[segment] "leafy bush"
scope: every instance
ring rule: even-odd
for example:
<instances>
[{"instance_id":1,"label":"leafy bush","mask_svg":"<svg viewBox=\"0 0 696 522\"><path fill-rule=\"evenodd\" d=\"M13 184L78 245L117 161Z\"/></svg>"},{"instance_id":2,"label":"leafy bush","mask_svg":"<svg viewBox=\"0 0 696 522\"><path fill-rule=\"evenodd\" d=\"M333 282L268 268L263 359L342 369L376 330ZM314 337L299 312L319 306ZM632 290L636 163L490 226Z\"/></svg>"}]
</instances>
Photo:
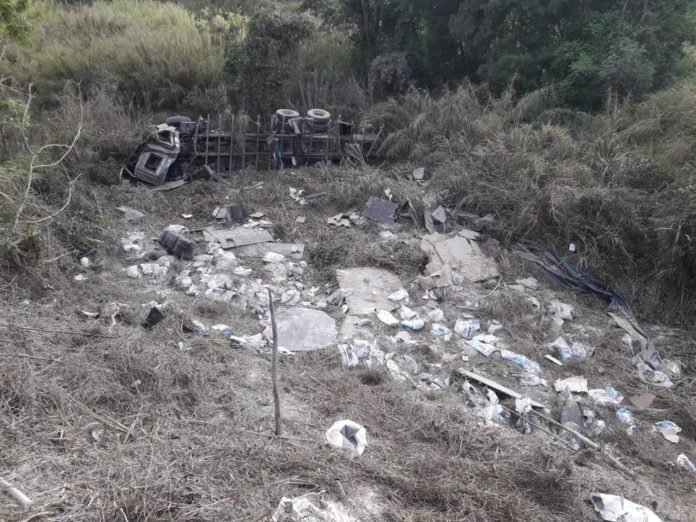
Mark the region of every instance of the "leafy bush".
<instances>
[{"instance_id":1,"label":"leafy bush","mask_svg":"<svg viewBox=\"0 0 696 522\"><path fill-rule=\"evenodd\" d=\"M230 94L236 106L252 115L265 115L273 112L282 106L284 101L284 87L290 78L296 53L299 46L311 33L311 24L304 16L265 11L260 11L251 16L243 30L237 32L236 37L228 46L225 56L225 68Z\"/></svg>"},{"instance_id":2,"label":"leafy bush","mask_svg":"<svg viewBox=\"0 0 696 522\"><path fill-rule=\"evenodd\" d=\"M411 71L405 53L388 53L376 57L371 63L370 68L370 84L372 93L381 98L386 95L394 95L402 93L405 89L411 77Z\"/></svg>"},{"instance_id":3,"label":"leafy bush","mask_svg":"<svg viewBox=\"0 0 696 522\"><path fill-rule=\"evenodd\" d=\"M116 0L112 2L98 1L89 5L55 7L37 23L33 45L23 50L17 55L13 70L18 81L25 84L33 82L42 99L54 98L61 93L66 80L79 83L86 94L105 85L114 87L124 98L148 109L175 109L194 89L205 89L220 83L223 60L222 43L208 24L198 23L187 10L174 4L151 1Z\"/></svg>"}]
</instances>

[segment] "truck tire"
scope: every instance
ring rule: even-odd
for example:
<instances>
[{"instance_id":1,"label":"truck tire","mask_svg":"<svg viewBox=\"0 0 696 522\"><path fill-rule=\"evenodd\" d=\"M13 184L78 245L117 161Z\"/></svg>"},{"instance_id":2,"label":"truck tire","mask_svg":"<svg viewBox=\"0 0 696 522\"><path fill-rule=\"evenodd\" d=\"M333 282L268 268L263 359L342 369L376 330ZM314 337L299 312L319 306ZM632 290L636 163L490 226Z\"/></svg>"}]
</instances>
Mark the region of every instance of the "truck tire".
<instances>
[{"instance_id":1,"label":"truck tire","mask_svg":"<svg viewBox=\"0 0 696 522\"><path fill-rule=\"evenodd\" d=\"M165 121L166 124L174 127L179 128L182 123L188 123L192 122L191 118L184 116L177 115L175 116L168 117Z\"/></svg>"},{"instance_id":2,"label":"truck tire","mask_svg":"<svg viewBox=\"0 0 696 522\"><path fill-rule=\"evenodd\" d=\"M331 115L327 110L320 109L314 108L316 109L310 109L307 113L307 117L315 123L319 125L328 124L331 119Z\"/></svg>"},{"instance_id":3,"label":"truck tire","mask_svg":"<svg viewBox=\"0 0 696 522\"><path fill-rule=\"evenodd\" d=\"M278 109L275 114L278 121L282 124L288 123L291 119L299 117L299 112L289 109Z\"/></svg>"},{"instance_id":4,"label":"truck tire","mask_svg":"<svg viewBox=\"0 0 696 522\"><path fill-rule=\"evenodd\" d=\"M308 121L307 119L308 125L309 127L312 132L326 132L329 130L330 124L329 122L323 123L319 123L314 120L309 119Z\"/></svg>"}]
</instances>

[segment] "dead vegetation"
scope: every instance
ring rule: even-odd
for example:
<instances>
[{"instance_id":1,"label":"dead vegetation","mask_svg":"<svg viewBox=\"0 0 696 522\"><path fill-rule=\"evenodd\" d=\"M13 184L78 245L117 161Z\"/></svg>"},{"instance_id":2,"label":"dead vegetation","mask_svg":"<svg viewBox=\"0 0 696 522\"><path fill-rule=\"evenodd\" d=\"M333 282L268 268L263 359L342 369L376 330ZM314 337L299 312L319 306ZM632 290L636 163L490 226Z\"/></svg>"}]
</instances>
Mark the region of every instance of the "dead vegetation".
<instances>
[{"instance_id":1,"label":"dead vegetation","mask_svg":"<svg viewBox=\"0 0 696 522\"><path fill-rule=\"evenodd\" d=\"M103 243L95 276L77 289L71 279L76 259L68 255L55 263L54 292L22 304L23 294L11 284L3 294L0 378L0 464L4 478L30 495L45 520L265 520L281 497L322 490L352 507L362 520L580 520L594 517L587 498L591 491L621 491L635 501L655 508L668 520L688 520L693 477L673 467L673 450L649 431L629 438L610 408L598 408L608 424L606 441L639 478L626 477L588 451L575 453L538 430L524 437L506 425L482 426L464 404L456 384L444 391L415 391L409 382L394 383L384 369L344 369L335 350L320 351L281 358L280 373L285 438L274 438L269 358L250 349L232 349L225 337L199 337L181 329L194 316L212 322L231 322L238 333L254 333L257 318L239 314L235 308L201 298L181 301L181 309L150 330L140 326L156 294L152 288L124 284L118 240L127 226L114 208L125 203L148 214L139 227L156 236L164 224L181 222L193 229L209 221L209 212L216 204L238 202L265 213L285 239L307 242L308 280L331 283L334 269L362 264L389 267L407 283L420 271L420 249L404 239L381 245L374 225L330 230L324 219L390 187L397 198L416 197L415 190L396 172L378 179L371 169L339 174L331 168L278 173L248 172L229 181L192 183L166 195L137 185L95 189L94 198L105 211ZM590 337L597 349L592 359L566 369L591 374L597 386L621 383L624 393L639 393L651 389L637 379L622 347L620 329L609 329L597 301L568 292L545 291L577 306L583 323L597 325ZM539 346L552 341L544 318L524 304L524 298L496 287L473 290L470 297L487 295L491 305L483 317L500 320L516 336L515 350L533 357ZM693 383L686 379L672 390L661 391L653 409L638 414L644 422L668 417L682 426L686 448L694 448ZM347 461L322 448L321 433L338 418L350 418L368 428L370 446L359 461ZM530 275L530 268L512 254L491 247L498 255L505 282ZM442 348L420 343L400 350L425 364L437 364ZM288 197L289 186L328 193L304 208ZM669 337L660 346L666 356L686 358L691 343ZM22 519L14 504L0 501L0 519ZM447 314L458 314L454 295L440 304ZM535 269L532 273L551 288L554 281ZM496 363L481 361L488 374L495 376ZM451 373L461 364L453 360L442 369ZM82 310L102 313L98 320L85 317ZM179 214L190 209L195 217L185 222ZM295 221L299 214L307 218L303 225Z\"/></svg>"}]
</instances>

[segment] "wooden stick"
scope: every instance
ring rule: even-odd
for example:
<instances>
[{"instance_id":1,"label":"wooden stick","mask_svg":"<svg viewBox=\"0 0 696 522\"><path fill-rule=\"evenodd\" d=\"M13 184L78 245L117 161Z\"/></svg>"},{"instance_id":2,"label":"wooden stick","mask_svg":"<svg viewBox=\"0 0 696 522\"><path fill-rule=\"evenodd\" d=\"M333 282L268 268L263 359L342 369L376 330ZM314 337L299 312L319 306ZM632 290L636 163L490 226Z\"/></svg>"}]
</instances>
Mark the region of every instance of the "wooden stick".
<instances>
[{"instance_id":1,"label":"wooden stick","mask_svg":"<svg viewBox=\"0 0 696 522\"><path fill-rule=\"evenodd\" d=\"M496 391L498 391L513 398L522 398L521 394L490 379L476 373L462 368L460 368L456 371L461 375L478 382ZM535 401L531 401L531 405L534 407L542 408L546 409L546 406Z\"/></svg>"},{"instance_id":2,"label":"wooden stick","mask_svg":"<svg viewBox=\"0 0 696 522\"><path fill-rule=\"evenodd\" d=\"M564 425L557 421L543 414L532 409L531 412L544 419L548 422L568 432L584 443L589 447L601 453L607 457L607 459L619 469L632 477L636 477L636 474L624 465L615 457L610 454L601 446L577 431Z\"/></svg>"},{"instance_id":3,"label":"wooden stick","mask_svg":"<svg viewBox=\"0 0 696 522\"><path fill-rule=\"evenodd\" d=\"M29 508L34 502L22 492L18 489L13 486L8 482L1 478L0 479L0 488L4 491L9 495L14 498L23 509Z\"/></svg>"},{"instance_id":4,"label":"wooden stick","mask_svg":"<svg viewBox=\"0 0 696 522\"><path fill-rule=\"evenodd\" d=\"M277 328L272 290L269 287L268 290L273 339L272 364L272 384L275 412L275 432L276 436L280 437L282 433L281 426L280 399L279 390L277 380L278 341Z\"/></svg>"}]
</instances>

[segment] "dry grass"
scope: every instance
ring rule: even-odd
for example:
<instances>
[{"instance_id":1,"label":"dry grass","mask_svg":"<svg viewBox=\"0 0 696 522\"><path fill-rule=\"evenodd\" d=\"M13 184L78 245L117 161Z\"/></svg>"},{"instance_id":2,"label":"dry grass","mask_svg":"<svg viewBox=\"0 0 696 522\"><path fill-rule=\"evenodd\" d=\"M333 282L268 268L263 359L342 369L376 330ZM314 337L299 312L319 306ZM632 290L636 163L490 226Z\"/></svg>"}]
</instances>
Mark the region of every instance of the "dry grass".
<instances>
[{"instance_id":1,"label":"dry grass","mask_svg":"<svg viewBox=\"0 0 696 522\"><path fill-rule=\"evenodd\" d=\"M588 453L574 454L537 430L526 437L505 425L481 426L466 407L456 385L442 391L415 391L409 383L394 383L382 370L343 369L333 349L281 358L281 389L286 439L273 439L270 361L251 350L232 350L223 339L194 337L181 331L182 320L187 317L233 324L239 333L255 333L257 320L234 307L173 294L166 298L182 310L149 331L140 326L151 300L160 300L153 287L127 281L117 269L126 262L116 246L125 228L137 228L154 237L168 223L181 223L193 228L208 224L215 204L240 202L266 214L284 240L305 241L310 262L306 283L325 281L333 269L363 263L393 267L408 286L418 269L418 249L407 243L394 252L375 246L378 226L335 231L325 224L326 217L390 188L400 199L416 191L395 173L381 176L370 170L342 171L312 169L281 173L246 173L218 183L193 183L167 194L138 185L95 189L94 198L104 211L104 242L97 259L101 267L84 286L73 282L75 258L67 256L53 266L52 291L23 305L19 293L3 292L0 363L0 475L31 495L45 520L262 520L281 498L324 489L363 520L406 521L443 520L571 520L594 519L586 497L593 490L622 494L649 507L654 501L664 519L687 520L692 477L673 468L675 448L646 430L631 438L624 435L611 410L599 409L609 425L607 439L640 476L631 480ZM611 329L593 300L543 289L544 296L575 303L581 323L595 325L601 333L590 338L597 349L594 358L565 372L584 372L598 386L612 383L633 394L644 390L621 348L620 331ZM521 299L500 287L490 295L491 309L481 313L484 320L500 319L516 341L514 349L535 357L549 340L544 321L524 316ZM368 427L369 449L358 461L347 461L322 448L323 431L338 418L350 418ZM685 401L689 388L660 392L655 411L639 414L647 423L663 414L684 427L682 451L693 454L693 409ZM423 343L399 349L424 367L454 348L437 343ZM529 268L514 257L498 250L505 281L530 275ZM288 186L329 193L304 208L288 197ZM148 214L141 224L127 226L113 208L124 203ZM112 302L124 303L112 327L110 319L88 320L79 311L107 310ZM510 366L481 359L480 368L494 377L509 379ZM0 499L0 518L14 520L22 517L10 500ZM458 314L453 295L441 304L449 318ZM447 374L462 364L455 361L433 371ZM554 283L534 269L543 286ZM179 217L185 210L195 213L190 221ZM308 217L304 226L294 222L297 215ZM564 374L547 369L550 380ZM675 356L689 345L673 346ZM413 231L402 224L404 238ZM329 256L336 249L347 255ZM378 327L382 340L388 330ZM42 331L22 330L25 325Z\"/></svg>"}]
</instances>

